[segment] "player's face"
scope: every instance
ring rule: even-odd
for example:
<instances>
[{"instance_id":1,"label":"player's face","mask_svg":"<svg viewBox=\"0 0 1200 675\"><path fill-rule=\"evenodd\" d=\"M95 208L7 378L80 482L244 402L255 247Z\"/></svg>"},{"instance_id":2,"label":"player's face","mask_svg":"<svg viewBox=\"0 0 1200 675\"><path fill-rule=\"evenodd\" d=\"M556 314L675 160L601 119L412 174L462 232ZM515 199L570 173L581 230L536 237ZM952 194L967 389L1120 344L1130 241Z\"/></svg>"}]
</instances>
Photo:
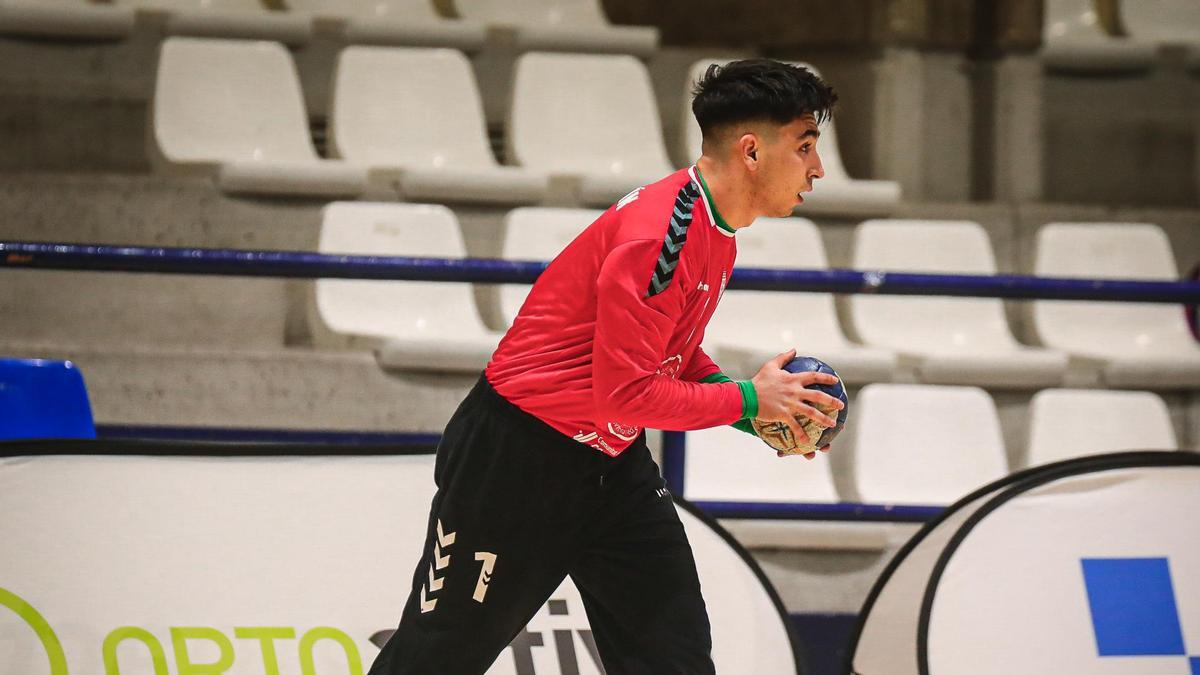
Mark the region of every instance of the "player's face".
<instances>
[{"instance_id":1,"label":"player's face","mask_svg":"<svg viewBox=\"0 0 1200 675\"><path fill-rule=\"evenodd\" d=\"M758 193L763 211L773 216L784 217L791 215L793 209L804 201L802 194L813 190L813 181L824 176L824 172L817 148L820 131L813 115L807 115L775 128L775 134L766 133L764 152L760 154L759 185Z\"/></svg>"}]
</instances>

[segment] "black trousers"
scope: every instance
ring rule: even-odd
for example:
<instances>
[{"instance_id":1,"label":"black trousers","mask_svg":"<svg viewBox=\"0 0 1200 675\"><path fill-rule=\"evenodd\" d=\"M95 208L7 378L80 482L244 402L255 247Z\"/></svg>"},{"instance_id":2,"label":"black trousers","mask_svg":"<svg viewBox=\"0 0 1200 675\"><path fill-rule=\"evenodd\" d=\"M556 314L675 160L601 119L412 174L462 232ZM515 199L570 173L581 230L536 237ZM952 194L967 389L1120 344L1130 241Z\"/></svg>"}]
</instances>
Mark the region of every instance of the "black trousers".
<instances>
[{"instance_id":1,"label":"black trousers","mask_svg":"<svg viewBox=\"0 0 1200 675\"><path fill-rule=\"evenodd\" d=\"M606 674L712 674L710 627L691 550L674 505L642 436L615 459L565 436L501 397L482 376L449 421L438 448L434 475L436 486L422 558L412 576L411 592L398 627L374 662L369 675L473 675L485 672L569 574L579 590Z\"/></svg>"}]
</instances>

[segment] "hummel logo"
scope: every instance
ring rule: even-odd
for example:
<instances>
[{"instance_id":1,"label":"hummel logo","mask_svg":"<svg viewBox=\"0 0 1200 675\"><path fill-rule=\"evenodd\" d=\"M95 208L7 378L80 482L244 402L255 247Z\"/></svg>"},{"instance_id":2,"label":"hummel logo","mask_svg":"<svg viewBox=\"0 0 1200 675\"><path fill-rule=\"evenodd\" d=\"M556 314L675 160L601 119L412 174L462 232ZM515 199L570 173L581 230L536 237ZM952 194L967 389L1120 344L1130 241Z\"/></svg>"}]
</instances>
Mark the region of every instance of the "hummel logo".
<instances>
[{"instance_id":1,"label":"hummel logo","mask_svg":"<svg viewBox=\"0 0 1200 675\"><path fill-rule=\"evenodd\" d=\"M709 285L701 281L696 289L704 292L708 292L710 289Z\"/></svg>"},{"instance_id":2,"label":"hummel logo","mask_svg":"<svg viewBox=\"0 0 1200 675\"><path fill-rule=\"evenodd\" d=\"M442 555L442 549L452 546L456 538L456 532L445 533L440 518L436 523L436 529L437 537L434 543L434 560L430 565L428 576L428 595L441 590L445 579L435 576L435 570L444 570L450 563L450 554ZM422 614L435 610L437 598L428 599L426 586L422 586L420 593L420 605Z\"/></svg>"},{"instance_id":3,"label":"hummel logo","mask_svg":"<svg viewBox=\"0 0 1200 675\"><path fill-rule=\"evenodd\" d=\"M668 496L669 492L667 488L663 487L656 490L656 495L661 498Z\"/></svg>"},{"instance_id":4,"label":"hummel logo","mask_svg":"<svg viewBox=\"0 0 1200 675\"><path fill-rule=\"evenodd\" d=\"M491 581L493 569L498 555L487 552L476 552L475 559L483 562L481 572L473 597L476 602L483 603L488 589L488 585Z\"/></svg>"}]
</instances>

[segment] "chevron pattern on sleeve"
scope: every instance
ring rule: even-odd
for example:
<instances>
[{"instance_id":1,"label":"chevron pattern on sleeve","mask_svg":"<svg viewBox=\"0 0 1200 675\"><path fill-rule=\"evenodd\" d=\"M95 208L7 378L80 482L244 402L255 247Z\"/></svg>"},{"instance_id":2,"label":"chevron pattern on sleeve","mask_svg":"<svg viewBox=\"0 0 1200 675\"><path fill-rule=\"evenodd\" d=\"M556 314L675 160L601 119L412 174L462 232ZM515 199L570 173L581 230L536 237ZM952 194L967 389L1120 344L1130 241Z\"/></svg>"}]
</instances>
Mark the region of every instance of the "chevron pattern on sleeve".
<instances>
[{"instance_id":1,"label":"chevron pattern on sleeve","mask_svg":"<svg viewBox=\"0 0 1200 675\"><path fill-rule=\"evenodd\" d=\"M695 202L700 193L700 189L693 181L689 181L679 191L665 236L663 245L650 281L645 297L649 298L665 291L670 284L679 261L682 249L685 244Z\"/></svg>"}]
</instances>

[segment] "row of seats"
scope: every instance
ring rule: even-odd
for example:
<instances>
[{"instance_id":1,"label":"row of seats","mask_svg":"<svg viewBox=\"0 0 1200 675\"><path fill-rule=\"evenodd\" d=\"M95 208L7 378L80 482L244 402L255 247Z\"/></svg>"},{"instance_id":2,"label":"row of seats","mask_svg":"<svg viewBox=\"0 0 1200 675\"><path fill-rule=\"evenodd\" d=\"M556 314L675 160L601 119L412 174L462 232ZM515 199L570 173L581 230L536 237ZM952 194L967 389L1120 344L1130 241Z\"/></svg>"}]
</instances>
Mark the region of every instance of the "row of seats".
<instances>
[{"instance_id":1,"label":"row of seats","mask_svg":"<svg viewBox=\"0 0 1200 675\"><path fill-rule=\"evenodd\" d=\"M488 40L521 50L580 51L596 53L628 53L646 57L658 47L658 29L646 26L617 26L610 23L597 0L451 0L457 19L440 17L432 0L160 0L115 0L108 2L77 0L0 0L0 33L103 38L119 38L131 34L139 20L161 26L168 34L213 37L274 40L290 44L304 44L316 34L331 35L347 43L443 46L472 51L481 49Z\"/></svg>"},{"instance_id":2,"label":"row of seats","mask_svg":"<svg viewBox=\"0 0 1200 675\"><path fill-rule=\"evenodd\" d=\"M1166 46L1181 47L1187 51L1187 64L1200 72L1200 4L1192 0L1131 0L1109 4L1116 12L1104 22L1097 0L1045 0L1045 14L1043 26L1043 58L1048 67L1068 71L1113 72L1134 72L1148 70L1155 62L1159 48ZM1128 35L1116 32L1122 23Z\"/></svg>"},{"instance_id":3,"label":"row of seats","mask_svg":"<svg viewBox=\"0 0 1200 675\"><path fill-rule=\"evenodd\" d=\"M1063 385L1071 368L1087 369L1098 385L1164 389L1200 387L1200 348L1189 333L1183 311L1172 305L1061 301L1031 301L1031 320L1041 347L1024 346L1014 337L999 299L853 295L848 298L851 327L863 345L851 343L840 323L830 294L729 290L706 332L703 347L730 374L745 377L789 345L829 360L849 384L888 381L909 370L921 382L1032 389ZM374 348L383 367L477 372L486 362L502 334L485 326L469 283L369 281L322 279L315 282L309 316L314 339L321 346ZM339 201L325 207L319 247L321 253L462 258L467 252L454 213L444 206ZM1169 240L1158 226L1138 224L1051 224L1038 232L1035 273L1041 276L1127 278L1173 280L1178 279ZM959 221L868 220L855 230L855 269L976 274L996 274L990 241L980 224ZM809 219L761 219L738 233L738 268L829 268L818 229ZM594 210L523 207L509 212L505 220L502 258L550 261L601 213ZM530 287L504 284L496 301L506 326L511 325Z\"/></svg>"},{"instance_id":4,"label":"row of seats","mask_svg":"<svg viewBox=\"0 0 1200 675\"><path fill-rule=\"evenodd\" d=\"M172 38L163 43L153 104L151 153L153 162L164 171L215 174L221 187L229 192L361 197L370 187L413 201L529 204L551 201L606 207L635 187L657 180L676 169L669 159L649 75L643 63L630 56L527 53L516 62L506 134L508 166L499 165L490 150L478 85L467 57L454 49L351 47L340 52L334 77L329 124L330 159L319 159L310 138L298 76L288 51L279 43ZM832 121L822 134L821 149L826 174L809 197L807 208L859 215L886 214L900 201L900 189L895 182L853 180L844 170ZM700 134L685 96L680 108L684 120L683 155L693 160L700 155ZM713 60L700 60L691 71L692 83Z\"/></svg>"},{"instance_id":5,"label":"row of seats","mask_svg":"<svg viewBox=\"0 0 1200 675\"><path fill-rule=\"evenodd\" d=\"M809 462L794 457L782 461L764 448L759 440L729 426L686 433L684 496L692 500L790 502L822 502L853 501L869 503L947 505L1014 470L1075 457L1126 450L1176 450L1179 446L1166 404L1157 394L1141 391L1046 389L1034 394L1027 414L1028 440L1021 460L1010 466L995 404L985 391L972 387L887 384L868 384L852 401L853 433L846 444L834 443L833 452L848 454L852 477L839 493L828 455Z\"/></svg>"}]
</instances>

